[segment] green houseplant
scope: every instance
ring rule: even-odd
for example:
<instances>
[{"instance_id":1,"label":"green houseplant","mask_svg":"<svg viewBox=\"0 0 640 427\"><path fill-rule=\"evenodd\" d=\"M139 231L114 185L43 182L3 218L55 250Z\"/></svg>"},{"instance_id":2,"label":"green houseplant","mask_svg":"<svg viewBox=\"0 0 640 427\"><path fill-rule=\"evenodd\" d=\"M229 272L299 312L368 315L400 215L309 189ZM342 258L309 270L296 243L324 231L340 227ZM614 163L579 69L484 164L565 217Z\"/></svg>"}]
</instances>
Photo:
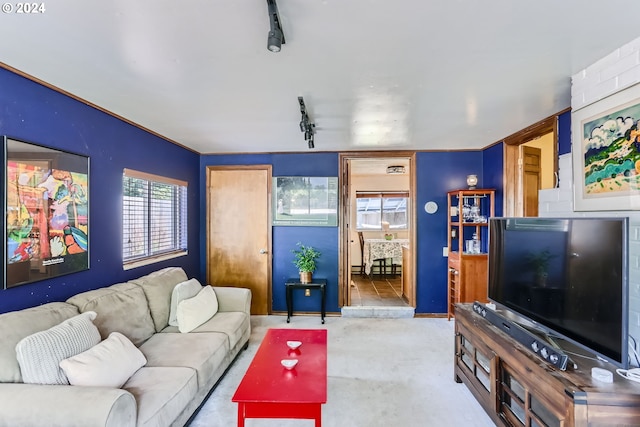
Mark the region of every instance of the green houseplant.
<instances>
[{"instance_id":1,"label":"green houseplant","mask_svg":"<svg viewBox=\"0 0 640 427\"><path fill-rule=\"evenodd\" d=\"M320 257L321 253L311 246L306 246L299 242L297 243L298 249L290 250L295 256L293 263L298 269L300 273L300 279L301 283L310 283L312 279L312 274L316 268L316 259Z\"/></svg>"}]
</instances>

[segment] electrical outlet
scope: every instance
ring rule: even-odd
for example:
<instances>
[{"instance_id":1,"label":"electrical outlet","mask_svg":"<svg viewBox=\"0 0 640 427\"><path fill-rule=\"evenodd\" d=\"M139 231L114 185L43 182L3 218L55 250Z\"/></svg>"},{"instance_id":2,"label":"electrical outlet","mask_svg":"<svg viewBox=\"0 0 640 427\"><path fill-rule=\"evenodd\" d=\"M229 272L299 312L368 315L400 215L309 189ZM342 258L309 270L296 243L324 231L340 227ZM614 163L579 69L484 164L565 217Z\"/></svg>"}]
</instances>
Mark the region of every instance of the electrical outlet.
<instances>
[{"instance_id":1,"label":"electrical outlet","mask_svg":"<svg viewBox=\"0 0 640 427\"><path fill-rule=\"evenodd\" d=\"M311 289L307 288L305 290L305 297L309 297L311 294L310 290Z\"/></svg>"}]
</instances>

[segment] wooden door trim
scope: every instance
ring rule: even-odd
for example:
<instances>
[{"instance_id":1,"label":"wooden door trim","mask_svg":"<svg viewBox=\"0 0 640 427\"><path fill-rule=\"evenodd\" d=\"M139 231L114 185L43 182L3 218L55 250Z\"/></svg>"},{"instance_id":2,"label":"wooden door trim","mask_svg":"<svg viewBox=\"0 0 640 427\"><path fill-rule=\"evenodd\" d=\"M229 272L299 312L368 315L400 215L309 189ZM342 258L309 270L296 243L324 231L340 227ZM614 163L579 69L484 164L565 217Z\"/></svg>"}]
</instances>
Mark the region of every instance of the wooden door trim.
<instances>
[{"instance_id":1,"label":"wooden door trim","mask_svg":"<svg viewBox=\"0 0 640 427\"><path fill-rule=\"evenodd\" d=\"M349 265L348 250L350 244L347 224L350 220L348 209L349 193L345 173L347 169L347 162L352 159L373 158L409 158L410 188L410 198L409 202L410 208L410 247L412 270L410 274L413 284L412 293L409 297L409 305L416 308L416 290L417 286L416 277L417 264L416 259L417 220L416 191L417 187L416 168L416 151L377 151L375 152L345 152L339 153L339 176L340 200L341 206L339 224L339 244L338 253L339 257L338 286L338 304L341 308L349 303L348 299L350 287L349 279L351 266Z\"/></svg>"},{"instance_id":2,"label":"wooden door trim","mask_svg":"<svg viewBox=\"0 0 640 427\"><path fill-rule=\"evenodd\" d=\"M523 216L523 206L522 201L523 193L522 182L518 166L519 150L519 146L538 137L549 133L553 133L553 147L554 151L553 155L554 163L553 167L554 173L558 171L558 117L562 114L570 110L570 107L559 112L504 138L503 151L504 164L503 169L503 216Z\"/></svg>"},{"instance_id":3,"label":"wooden door trim","mask_svg":"<svg viewBox=\"0 0 640 427\"><path fill-rule=\"evenodd\" d=\"M268 261L267 266L267 314L272 314L272 266L273 262L272 247L272 178L272 164L258 164L256 165L211 165L206 167L206 236L209 236L209 226L211 217L211 213L209 208L210 204L210 194L209 189L211 185L210 179L211 171L232 170L265 170L267 173L267 213L268 217L267 222L268 223L267 232ZM209 246L207 242L205 250L206 259L209 260ZM205 277L209 277L209 263L207 260L206 267Z\"/></svg>"}]
</instances>

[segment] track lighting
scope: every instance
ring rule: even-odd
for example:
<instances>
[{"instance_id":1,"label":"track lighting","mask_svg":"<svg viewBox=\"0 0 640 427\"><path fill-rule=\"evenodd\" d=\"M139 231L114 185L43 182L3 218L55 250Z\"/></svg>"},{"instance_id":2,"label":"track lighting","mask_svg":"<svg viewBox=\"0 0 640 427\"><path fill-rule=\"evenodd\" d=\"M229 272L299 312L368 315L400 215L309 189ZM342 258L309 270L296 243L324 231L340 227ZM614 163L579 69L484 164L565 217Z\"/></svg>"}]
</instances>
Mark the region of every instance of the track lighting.
<instances>
[{"instance_id":1,"label":"track lighting","mask_svg":"<svg viewBox=\"0 0 640 427\"><path fill-rule=\"evenodd\" d=\"M307 113L306 108L303 97L298 97L300 107L301 115L301 120L299 124L301 132L304 132L305 141L309 142L308 143L308 149L314 149L314 142L315 124L311 122Z\"/></svg>"},{"instance_id":2,"label":"track lighting","mask_svg":"<svg viewBox=\"0 0 640 427\"><path fill-rule=\"evenodd\" d=\"M270 30L268 34L268 42L267 47L269 51L274 52L279 52L281 49L281 45L285 44L285 40L280 21L277 5L275 0L267 0L269 18L270 22Z\"/></svg>"}]
</instances>

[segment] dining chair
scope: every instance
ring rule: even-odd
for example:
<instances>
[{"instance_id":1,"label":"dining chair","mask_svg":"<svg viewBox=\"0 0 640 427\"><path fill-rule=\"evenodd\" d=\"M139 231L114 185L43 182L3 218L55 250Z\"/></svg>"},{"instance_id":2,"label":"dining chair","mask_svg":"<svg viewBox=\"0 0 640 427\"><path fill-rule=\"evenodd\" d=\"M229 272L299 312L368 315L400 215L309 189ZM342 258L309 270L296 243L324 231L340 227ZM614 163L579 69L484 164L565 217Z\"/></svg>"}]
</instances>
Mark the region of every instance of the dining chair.
<instances>
[{"instance_id":1,"label":"dining chair","mask_svg":"<svg viewBox=\"0 0 640 427\"><path fill-rule=\"evenodd\" d=\"M358 232L359 239L361 252L361 263L360 276L366 276L365 271L364 248L364 241L363 232ZM373 268L378 261L378 268L382 275L386 276L386 259L382 258L383 259L374 259L371 271L373 274Z\"/></svg>"}]
</instances>

